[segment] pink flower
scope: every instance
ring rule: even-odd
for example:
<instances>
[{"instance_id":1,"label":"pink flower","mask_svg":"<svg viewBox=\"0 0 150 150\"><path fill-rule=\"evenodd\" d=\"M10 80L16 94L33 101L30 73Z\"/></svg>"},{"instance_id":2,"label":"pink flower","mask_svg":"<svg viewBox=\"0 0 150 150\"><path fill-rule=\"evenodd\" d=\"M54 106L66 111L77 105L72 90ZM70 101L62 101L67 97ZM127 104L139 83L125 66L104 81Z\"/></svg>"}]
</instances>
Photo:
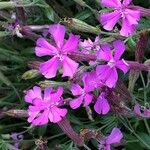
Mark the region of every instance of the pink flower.
<instances>
[{"instance_id":1,"label":"pink flower","mask_svg":"<svg viewBox=\"0 0 150 150\"><path fill-rule=\"evenodd\" d=\"M104 29L108 30L108 31L112 30L117 22L122 18L122 27L120 31L120 34L124 36L128 36L134 33L136 25L137 25L139 20L140 20L140 11L135 9L133 10L129 8L128 7L132 0L123 0L122 4L120 0L112 0L110 1L106 0L102 0L101 3L103 6L114 9L114 11L110 13L107 13L100 15L99 20L102 25L103 25Z\"/></svg>"},{"instance_id":2,"label":"pink flower","mask_svg":"<svg viewBox=\"0 0 150 150\"><path fill-rule=\"evenodd\" d=\"M59 24L55 24L50 26L49 31L51 34L55 42L56 46L54 46L49 43L43 38L39 38L37 41L37 45L35 49L35 51L36 55L40 57L43 56L51 56L53 57L49 60L45 62L40 65L40 72L47 78L52 78L56 76L57 71L59 67L62 67L63 69L63 77L67 76L72 77L73 75L76 71L78 67L78 63L77 63L68 57L67 54L73 52L77 50L77 48L79 40L80 37L76 35L71 34L69 35L69 39L65 41L64 37L65 35L65 28L64 26Z\"/></svg>"},{"instance_id":3,"label":"pink flower","mask_svg":"<svg viewBox=\"0 0 150 150\"><path fill-rule=\"evenodd\" d=\"M134 107L134 111L137 116L145 118L150 118L150 108L146 109L148 108L144 108L143 113L141 111L141 106L138 104L137 103Z\"/></svg>"},{"instance_id":4,"label":"pink flower","mask_svg":"<svg viewBox=\"0 0 150 150\"><path fill-rule=\"evenodd\" d=\"M110 135L103 140L99 141L100 142L99 149L99 150L103 149L104 150L112 150L110 149L112 144L119 144L122 138L123 138L123 135L120 130L121 129L115 128L114 127Z\"/></svg>"},{"instance_id":5,"label":"pink flower","mask_svg":"<svg viewBox=\"0 0 150 150\"><path fill-rule=\"evenodd\" d=\"M50 122L56 123L60 121L61 121L62 118L67 114L67 110L63 108L58 108L63 104L63 100L61 96L62 96L63 92L63 88L61 87L58 88L57 91L54 91L54 90L50 88L46 88L44 91L44 96L42 93L40 87L35 86L35 87L27 92L25 96L25 101L31 104L31 107L30 105L28 111L29 119L28 117L28 122L33 124L34 125L43 125L48 123L48 120L50 120Z\"/></svg>"},{"instance_id":6,"label":"pink flower","mask_svg":"<svg viewBox=\"0 0 150 150\"><path fill-rule=\"evenodd\" d=\"M87 85L88 81L87 83L88 78L87 80L88 76L88 73L87 73L83 76L82 80L84 85L84 88L83 88L78 84L72 84L71 91L74 96L80 96L76 98L75 99L70 101L70 106L72 109L76 109L83 103L84 108L85 107L87 106L92 102L93 96L90 92L94 90L94 88L92 84L90 87L88 83Z\"/></svg>"},{"instance_id":7,"label":"pink flower","mask_svg":"<svg viewBox=\"0 0 150 150\"><path fill-rule=\"evenodd\" d=\"M106 98L105 97L106 95L103 91L98 98L94 106L94 110L99 114L104 114L104 115L108 113L110 109L109 103L108 102Z\"/></svg>"},{"instance_id":8,"label":"pink flower","mask_svg":"<svg viewBox=\"0 0 150 150\"><path fill-rule=\"evenodd\" d=\"M98 43L100 43L100 39L98 35L97 37L96 37L94 42L90 41L92 40L88 38L88 40L83 40L85 41L81 42L80 43L81 52L85 54L96 54L97 56L97 52L98 52L100 48L100 44ZM96 61L90 61L89 64L92 65L96 64Z\"/></svg>"},{"instance_id":9,"label":"pink flower","mask_svg":"<svg viewBox=\"0 0 150 150\"><path fill-rule=\"evenodd\" d=\"M99 42L100 42L99 36L96 37L94 42L90 41L92 40L88 38L88 40L84 40L84 41L79 43L80 47L81 48L83 53L88 54L95 54L100 48Z\"/></svg>"},{"instance_id":10,"label":"pink flower","mask_svg":"<svg viewBox=\"0 0 150 150\"><path fill-rule=\"evenodd\" d=\"M103 82L109 87L111 88L114 87L118 79L117 68L121 70L125 73L127 73L128 69L129 69L129 65L126 63L124 59L120 60L120 58L124 52L125 50L125 46L123 42L119 40L115 41L114 40L113 45L115 50L113 55L109 45L108 44L102 45L98 55L98 59L103 60L107 62L107 64L97 66L96 71L97 73L100 77L102 81Z\"/></svg>"}]
</instances>

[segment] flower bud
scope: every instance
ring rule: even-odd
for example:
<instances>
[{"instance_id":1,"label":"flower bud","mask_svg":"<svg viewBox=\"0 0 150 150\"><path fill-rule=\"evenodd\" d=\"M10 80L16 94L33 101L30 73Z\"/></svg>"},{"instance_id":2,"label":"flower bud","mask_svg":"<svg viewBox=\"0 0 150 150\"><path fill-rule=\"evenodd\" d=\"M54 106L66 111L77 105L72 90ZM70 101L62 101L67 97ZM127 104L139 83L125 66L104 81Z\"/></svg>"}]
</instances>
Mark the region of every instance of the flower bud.
<instances>
[{"instance_id":1,"label":"flower bud","mask_svg":"<svg viewBox=\"0 0 150 150\"><path fill-rule=\"evenodd\" d=\"M68 82L59 82L47 80L44 81L41 81L37 84L42 88L50 87L54 87L54 88L59 86L63 86L65 88L69 88L70 84L69 80Z\"/></svg>"},{"instance_id":2,"label":"flower bud","mask_svg":"<svg viewBox=\"0 0 150 150\"><path fill-rule=\"evenodd\" d=\"M100 29L92 26L88 24L83 21L73 18L67 18L69 19L64 19L64 24L65 24L72 29L75 30L83 32L96 34L99 35L100 33Z\"/></svg>"},{"instance_id":3,"label":"flower bud","mask_svg":"<svg viewBox=\"0 0 150 150\"><path fill-rule=\"evenodd\" d=\"M13 8L15 7L15 3L11 1L9 2L0 2L0 9Z\"/></svg>"},{"instance_id":4,"label":"flower bud","mask_svg":"<svg viewBox=\"0 0 150 150\"><path fill-rule=\"evenodd\" d=\"M20 110L13 109L6 111L5 114L12 117L19 118L24 118L28 117L28 112L25 110Z\"/></svg>"},{"instance_id":5,"label":"flower bud","mask_svg":"<svg viewBox=\"0 0 150 150\"><path fill-rule=\"evenodd\" d=\"M34 78L40 75L39 71L35 69L30 70L26 71L22 76L23 77L21 78L25 80Z\"/></svg>"}]
</instances>

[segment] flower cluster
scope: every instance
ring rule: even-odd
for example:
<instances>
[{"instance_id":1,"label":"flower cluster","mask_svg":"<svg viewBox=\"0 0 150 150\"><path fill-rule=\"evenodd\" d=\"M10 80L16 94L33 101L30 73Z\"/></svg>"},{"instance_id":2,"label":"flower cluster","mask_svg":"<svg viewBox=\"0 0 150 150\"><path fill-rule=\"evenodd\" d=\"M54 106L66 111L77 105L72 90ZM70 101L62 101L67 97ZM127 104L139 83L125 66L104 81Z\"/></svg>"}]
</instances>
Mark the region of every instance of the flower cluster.
<instances>
[{"instance_id":1,"label":"flower cluster","mask_svg":"<svg viewBox=\"0 0 150 150\"><path fill-rule=\"evenodd\" d=\"M100 45L99 37L97 37L93 43L90 39L80 42L80 37L77 35L70 34L68 40L65 40L65 26L58 24L50 25L49 32L54 40L49 42L44 38L39 38L37 41L35 51L36 55L40 57L43 56L51 56L50 60L40 64L39 69L42 75L46 78L52 78L56 77L57 70L62 67L63 74L62 77L69 76L67 77L73 78L73 77L77 71L79 64L69 55L72 53L77 53L80 47L82 53L90 55L91 54L97 56L94 63L93 70L89 72L84 72L81 76L82 82L78 81L77 83L71 83L70 89L72 94L75 98L70 98L69 104L72 109L78 109L83 103L83 107L87 107L92 103L94 103L94 110L99 114L107 114L110 110L110 105L107 96L107 89L111 88L115 88L118 78L118 69L122 70L125 73L127 73L129 66L124 59L120 59L125 50L125 46L123 42L119 40L114 41L113 44L114 50L111 50L111 46L108 44L104 44ZM52 88L45 88L43 92L41 88L35 85L33 88L27 91L25 97L25 101L30 105L28 109L28 122L34 125L43 125L48 123L49 121L53 123L58 123L67 115L67 110L64 106L64 101L62 97L63 91L63 87L58 87L57 91ZM122 137L122 135L119 129L114 129L110 136L100 142L100 147L103 147L105 149L110 149L111 144L119 142ZM111 137L116 137L116 140L111 140ZM97 95L93 94L97 90ZM96 67L94 71L94 66Z\"/></svg>"},{"instance_id":2,"label":"flower cluster","mask_svg":"<svg viewBox=\"0 0 150 150\"><path fill-rule=\"evenodd\" d=\"M28 114L28 122L34 125L44 125L49 122L56 123L61 126L60 122L66 119L67 110L64 105L69 105L73 109L77 109L83 105L86 109L89 105L93 104L94 109L97 114L106 115L112 109L109 97L109 91L113 91L116 87L119 77L118 72L122 71L125 75L130 68L128 63L122 57L126 49L124 42L120 40L113 41L112 45L107 43L100 44L100 38L98 35L93 42L90 38L82 40L79 35L75 35L71 33L65 37L66 30L65 26L58 24L50 25L47 35L49 35L50 33L51 39L46 39L47 36L39 38L36 43L35 52L36 56L40 57L47 56L50 58L45 62L41 62L39 66L39 71L45 78L49 79L54 78L54 81L56 76L62 73L62 77L70 77L68 82L71 87L64 87L71 92L71 96L64 102L64 100L62 96L66 91L60 86L56 89L49 87L42 90L40 87L36 86L26 92L25 99L26 102L29 103ZM113 29L118 21L120 26L120 18L122 26L120 32L121 36L129 36L133 34L140 18L140 11L135 9L130 9L130 4L132 0L123 0L122 2L119 0L101 0L101 5L110 8L114 11L100 14L99 19L100 22L104 28L104 29L109 31ZM118 128L114 128L109 136L99 140L99 149L110 150L112 144L118 144L124 136ZM84 64L90 64L85 67L86 69L81 73L79 77L79 81L75 82L72 80L77 73L80 66L81 60L75 59L74 55L79 56L85 56L84 61L86 61L86 56L94 56L94 61L88 60ZM144 113L142 114L139 103L134 108L135 114L141 117L150 117L150 109L144 109ZM64 96L67 97L67 94Z\"/></svg>"}]
</instances>

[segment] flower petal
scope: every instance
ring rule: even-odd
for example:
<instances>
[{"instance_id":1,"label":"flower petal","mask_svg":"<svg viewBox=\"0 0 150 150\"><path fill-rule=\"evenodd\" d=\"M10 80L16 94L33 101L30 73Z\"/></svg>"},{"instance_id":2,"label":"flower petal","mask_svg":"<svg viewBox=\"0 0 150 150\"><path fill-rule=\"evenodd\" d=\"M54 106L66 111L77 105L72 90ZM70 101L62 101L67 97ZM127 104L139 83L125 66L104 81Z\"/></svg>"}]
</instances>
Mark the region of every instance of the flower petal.
<instances>
[{"instance_id":1,"label":"flower petal","mask_svg":"<svg viewBox=\"0 0 150 150\"><path fill-rule=\"evenodd\" d=\"M51 58L49 61L47 61L45 62L40 65L40 72L47 78L52 78L56 76L57 70L60 62L58 58L56 57Z\"/></svg>"},{"instance_id":2,"label":"flower petal","mask_svg":"<svg viewBox=\"0 0 150 150\"><path fill-rule=\"evenodd\" d=\"M63 62L63 77L67 76L72 77L73 77L74 73L76 72L78 67L78 63L77 63L68 57L66 57L68 56L64 57Z\"/></svg>"},{"instance_id":3,"label":"flower petal","mask_svg":"<svg viewBox=\"0 0 150 150\"><path fill-rule=\"evenodd\" d=\"M114 127L110 135L107 137L106 142L108 144L115 144L120 143L120 142L123 137L123 135L120 130L121 129L115 128Z\"/></svg>"},{"instance_id":4,"label":"flower petal","mask_svg":"<svg viewBox=\"0 0 150 150\"><path fill-rule=\"evenodd\" d=\"M111 1L105 0L101 0L101 5L107 7L112 8L116 8L121 7L121 3L120 0L109 0Z\"/></svg>"},{"instance_id":5,"label":"flower petal","mask_svg":"<svg viewBox=\"0 0 150 150\"><path fill-rule=\"evenodd\" d=\"M47 100L51 99L52 88L48 88L50 87L46 88L45 87L44 94L44 101L49 101Z\"/></svg>"},{"instance_id":6,"label":"flower petal","mask_svg":"<svg viewBox=\"0 0 150 150\"><path fill-rule=\"evenodd\" d=\"M123 0L123 5L128 6L130 4L132 0Z\"/></svg>"},{"instance_id":7,"label":"flower petal","mask_svg":"<svg viewBox=\"0 0 150 150\"><path fill-rule=\"evenodd\" d=\"M138 24L138 22L140 19L140 11L137 10L125 9L125 11L127 14L125 16L128 21L129 25L134 25Z\"/></svg>"},{"instance_id":8,"label":"flower petal","mask_svg":"<svg viewBox=\"0 0 150 150\"><path fill-rule=\"evenodd\" d=\"M116 62L116 67L123 71L125 75L127 73L129 69L129 65L125 62L126 61L122 59L122 60Z\"/></svg>"},{"instance_id":9,"label":"flower petal","mask_svg":"<svg viewBox=\"0 0 150 150\"><path fill-rule=\"evenodd\" d=\"M80 86L81 85L76 84L72 84L71 89L72 94L75 96L81 95L83 90Z\"/></svg>"},{"instance_id":10,"label":"flower petal","mask_svg":"<svg viewBox=\"0 0 150 150\"><path fill-rule=\"evenodd\" d=\"M150 116L150 107L149 109L145 109L144 112L144 116L149 118Z\"/></svg>"},{"instance_id":11,"label":"flower petal","mask_svg":"<svg viewBox=\"0 0 150 150\"><path fill-rule=\"evenodd\" d=\"M49 43L43 38L40 38L38 39L36 45L37 43L37 47L35 48L35 52L37 56L41 57L42 56L50 55L50 56L54 54L57 50L56 48Z\"/></svg>"},{"instance_id":12,"label":"flower petal","mask_svg":"<svg viewBox=\"0 0 150 150\"><path fill-rule=\"evenodd\" d=\"M43 125L48 123L48 117L49 113L48 109L45 109L43 113L41 114L40 115L40 116L33 120L32 123L34 125Z\"/></svg>"},{"instance_id":13,"label":"flower petal","mask_svg":"<svg viewBox=\"0 0 150 150\"><path fill-rule=\"evenodd\" d=\"M79 40L80 38L80 36L71 34L70 33L69 38L64 45L62 49L64 52L69 52L67 51L71 52L69 51L75 51L77 49Z\"/></svg>"},{"instance_id":14,"label":"flower petal","mask_svg":"<svg viewBox=\"0 0 150 150\"><path fill-rule=\"evenodd\" d=\"M116 68L111 68L109 71L108 75L106 79L105 84L110 88L114 87L115 86L118 79L118 76Z\"/></svg>"},{"instance_id":15,"label":"flower petal","mask_svg":"<svg viewBox=\"0 0 150 150\"><path fill-rule=\"evenodd\" d=\"M63 87L59 86L56 92L51 93L51 98L50 103L57 103L61 101L61 97L63 93L64 89L63 91ZM62 100L63 102L63 99Z\"/></svg>"},{"instance_id":16,"label":"flower petal","mask_svg":"<svg viewBox=\"0 0 150 150\"><path fill-rule=\"evenodd\" d=\"M31 102L36 98L42 99L41 92L41 88L37 86L35 86L34 86L32 91L32 89L27 91L26 95L25 96L25 101L29 103L33 103Z\"/></svg>"},{"instance_id":17,"label":"flower petal","mask_svg":"<svg viewBox=\"0 0 150 150\"><path fill-rule=\"evenodd\" d=\"M112 59L112 53L110 47L110 45L108 44L105 44L101 45L101 47L99 51L98 52L98 59L108 61Z\"/></svg>"},{"instance_id":18,"label":"flower petal","mask_svg":"<svg viewBox=\"0 0 150 150\"><path fill-rule=\"evenodd\" d=\"M119 11L115 11L113 12L100 15L99 20L101 24L102 24L104 29L109 31L113 29L118 20L121 18L121 13L117 12Z\"/></svg>"},{"instance_id":19,"label":"flower petal","mask_svg":"<svg viewBox=\"0 0 150 150\"><path fill-rule=\"evenodd\" d=\"M103 93L101 93L101 94L98 98L94 106L94 110L99 114L103 114L104 115L108 113L110 109L110 107L108 102L105 98Z\"/></svg>"},{"instance_id":20,"label":"flower petal","mask_svg":"<svg viewBox=\"0 0 150 150\"><path fill-rule=\"evenodd\" d=\"M53 107L50 111L49 116L49 118L51 122L56 123L60 121L61 121L62 117L63 117L67 114L67 110L66 109L62 109L57 107Z\"/></svg>"},{"instance_id":21,"label":"flower petal","mask_svg":"<svg viewBox=\"0 0 150 150\"><path fill-rule=\"evenodd\" d=\"M122 27L120 31L120 34L123 36L127 37L131 35L135 32L135 27L137 26L133 25L129 25L129 23L127 19L125 18L123 18L122 23Z\"/></svg>"},{"instance_id":22,"label":"flower petal","mask_svg":"<svg viewBox=\"0 0 150 150\"><path fill-rule=\"evenodd\" d=\"M49 29L49 31L53 37L58 48L62 48L62 47L64 43L65 30L65 26L58 24L54 24L56 25L51 25Z\"/></svg>"},{"instance_id":23,"label":"flower petal","mask_svg":"<svg viewBox=\"0 0 150 150\"><path fill-rule=\"evenodd\" d=\"M98 67L97 65L96 72L99 77L99 79L103 85L106 85L106 83L105 83L108 78L110 77L111 71L112 67L111 69L108 65L99 65Z\"/></svg>"},{"instance_id":24,"label":"flower petal","mask_svg":"<svg viewBox=\"0 0 150 150\"><path fill-rule=\"evenodd\" d=\"M141 117L142 116L144 115L141 113L140 106L141 105L137 104L134 106L134 111L137 115Z\"/></svg>"},{"instance_id":25,"label":"flower petal","mask_svg":"<svg viewBox=\"0 0 150 150\"><path fill-rule=\"evenodd\" d=\"M92 102L93 96L92 94L86 94L84 97L84 102L83 107L86 107Z\"/></svg>"},{"instance_id":26,"label":"flower petal","mask_svg":"<svg viewBox=\"0 0 150 150\"><path fill-rule=\"evenodd\" d=\"M83 100L83 96L81 96L75 99L71 100L69 104L72 109L78 109L76 108L80 107L80 105L81 105Z\"/></svg>"},{"instance_id":27,"label":"flower petal","mask_svg":"<svg viewBox=\"0 0 150 150\"><path fill-rule=\"evenodd\" d=\"M115 49L115 53L114 58L115 60L119 60L122 55L123 54L125 50L125 46L124 42L120 40L117 40L113 42L113 45Z\"/></svg>"}]
</instances>

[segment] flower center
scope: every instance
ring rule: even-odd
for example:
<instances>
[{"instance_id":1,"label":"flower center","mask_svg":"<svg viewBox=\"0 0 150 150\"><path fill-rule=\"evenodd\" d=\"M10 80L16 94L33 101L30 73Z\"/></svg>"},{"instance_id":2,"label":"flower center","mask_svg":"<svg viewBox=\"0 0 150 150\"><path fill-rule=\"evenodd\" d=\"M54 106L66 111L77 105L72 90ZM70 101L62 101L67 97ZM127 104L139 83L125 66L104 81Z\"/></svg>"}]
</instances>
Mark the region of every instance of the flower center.
<instances>
[{"instance_id":1,"label":"flower center","mask_svg":"<svg viewBox=\"0 0 150 150\"><path fill-rule=\"evenodd\" d=\"M128 12L126 11L127 7L123 5L121 7L116 9L116 11L117 11L122 15L120 16L124 19L126 16L127 14L128 16Z\"/></svg>"},{"instance_id":2,"label":"flower center","mask_svg":"<svg viewBox=\"0 0 150 150\"><path fill-rule=\"evenodd\" d=\"M108 63L108 64L111 68L115 66L116 63L114 59L111 59Z\"/></svg>"},{"instance_id":3,"label":"flower center","mask_svg":"<svg viewBox=\"0 0 150 150\"><path fill-rule=\"evenodd\" d=\"M62 51L63 50L58 50L56 54L56 58L57 56L61 62L62 61L64 60L64 56L68 54L67 53Z\"/></svg>"}]
</instances>

